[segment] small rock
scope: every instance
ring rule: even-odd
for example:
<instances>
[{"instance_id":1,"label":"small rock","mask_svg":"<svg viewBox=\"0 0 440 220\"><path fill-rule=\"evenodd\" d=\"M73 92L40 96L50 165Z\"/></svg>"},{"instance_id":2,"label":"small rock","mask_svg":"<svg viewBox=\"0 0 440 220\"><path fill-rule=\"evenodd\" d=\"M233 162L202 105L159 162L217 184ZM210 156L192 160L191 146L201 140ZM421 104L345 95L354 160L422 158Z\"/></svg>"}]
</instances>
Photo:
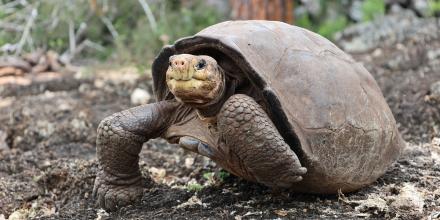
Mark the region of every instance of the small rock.
<instances>
[{"instance_id":1,"label":"small rock","mask_svg":"<svg viewBox=\"0 0 440 220\"><path fill-rule=\"evenodd\" d=\"M102 220L109 219L109 214L103 209L98 209L96 215L97 213L97 216L95 220Z\"/></svg>"},{"instance_id":2,"label":"small rock","mask_svg":"<svg viewBox=\"0 0 440 220\"><path fill-rule=\"evenodd\" d=\"M87 130L88 127L85 121L75 118L70 122L71 127L75 130L79 131L83 131Z\"/></svg>"},{"instance_id":3,"label":"small rock","mask_svg":"<svg viewBox=\"0 0 440 220\"><path fill-rule=\"evenodd\" d=\"M374 50L372 55L375 57L380 57L383 53L382 49L378 48Z\"/></svg>"},{"instance_id":4,"label":"small rock","mask_svg":"<svg viewBox=\"0 0 440 220\"><path fill-rule=\"evenodd\" d=\"M391 203L390 207L393 209L397 210L413 212L417 212L421 213L423 212L424 200L422 196L418 190L412 185L407 183L400 190L400 192L395 201Z\"/></svg>"},{"instance_id":5,"label":"small rock","mask_svg":"<svg viewBox=\"0 0 440 220\"><path fill-rule=\"evenodd\" d=\"M78 87L78 91L81 93L87 93L92 89L90 84L86 83L83 83Z\"/></svg>"},{"instance_id":6,"label":"small rock","mask_svg":"<svg viewBox=\"0 0 440 220\"><path fill-rule=\"evenodd\" d=\"M21 209L15 211L9 216L8 220L19 220L28 219L29 214L29 210Z\"/></svg>"},{"instance_id":7,"label":"small rock","mask_svg":"<svg viewBox=\"0 0 440 220\"><path fill-rule=\"evenodd\" d=\"M185 167L189 169L191 168L194 163L195 159L193 157L189 157L185 159Z\"/></svg>"},{"instance_id":8,"label":"small rock","mask_svg":"<svg viewBox=\"0 0 440 220\"><path fill-rule=\"evenodd\" d=\"M46 138L47 138L52 135L55 131L55 125L52 123L48 121L44 120L38 120L36 123L36 129L39 135L40 136Z\"/></svg>"},{"instance_id":9,"label":"small rock","mask_svg":"<svg viewBox=\"0 0 440 220\"><path fill-rule=\"evenodd\" d=\"M190 206L199 205L205 207L206 207L206 204L202 203L202 201L195 195L192 196L192 197L187 200L187 201L183 203L178 205L177 208L182 208Z\"/></svg>"},{"instance_id":10,"label":"small rock","mask_svg":"<svg viewBox=\"0 0 440 220\"><path fill-rule=\"evenodd\" d=\"M155 182L160 183L161 183L163 179L166 175L166 170L164 168L160 168L152 167L148 169L149 173L150 173L151 177Z\"/></svg>"},{"instance_id":11,"label":"small rock","mask_svg":"<svg viewBox=\"0 0 440 220\"><path fill-rule=\"evenodd\" d=\"M431 50L427 52L427 57L429 60L433 60L439 58L440 56L440 49L435 49L437 50Z\"/></svg>"},{"instance_id":12,"label":"small rock","mask_svg":"<svg viewBox=\"0 0 440 220\"><path fill-rule=\"evenodd\" d=\"M413 8L419 13L425 17L429 16L430 14L430 5L428 1L429 0L414 0L412 1L413 5Z\"/></svg>"},{"instance_id":13,"label":"small rock","mask_svg":"<svg viewBox=\"0 0 440 220\"><path fill-rule=\"evenodd\" d=\"M283 209L279 209L281 210L276 210L273 212L279 216L284 217L288 215L288 211L287 211Z\"/></svg>"},{"instance_id":14,"label":"small rock","mask_svg":"<svg viewBox=\"0 0 440 220\"><path fill-rule=\"evenodd\" d=\"M356 208L355 206L355 210L359 212L376 211L383 212L388 210L388 208L387 204L385 200L379 197L379 195L371 195L373 196L369 196L366 200L356 201L355 203L359 204Z\"/></svg>"},{"instance_id":15,"label":"small rock","mask_svg":"<svg viewBox=\"0 0 440 220\"><path fill-rule=\"evenodd\" d=\"M438 147L440 147L440 138L436 137L432 139L432 145Z\"/></svg>"},{"instance_id":16,"label":"small rock","mask_svg":"<svg viewBox=\"0 0 440 220\"><path fill-rule=\"evenodd\" d=\"M5 131L1 130L0 131L0 151L3 150L8 150L9 148L7 142L6 144L7 134Z\"/></svg>"},{"instance_id":17,"label":"small rock","mask_svg":"<svg viewBox=\"0 0 440 220\"><path fill-rule=\"evenodd\" d=\"M104 87L106 83L105 84L104 80L100 79L96 79L94 82L94 86L99 89L105 88Z\"/></svg>"},{"instance_id":18,"label":"small rock","mask_svg":"<svg viewBox=\"0 0 440 220\"><path fill-rule=\"evenodd\" d=\"M243 217L250 216L260 216L264 213L261 211L259 211L251 212L250 211L248 212L247 213L243 215Z\"/></svg>"},{"instance_id":19,"label":"small rock","mask_svg":"<svg viewBox=\"0 0 440 220\"><path fill-rule=\"evenodd\" d=\"M68 111L74 108L75 107L72 107L69 103L65 102L62 103L57 106L59 111Z\"/></svg>"},{"instance_id":20,"label":"small rock","mask_svg":"<svg viewBox=\"0 0 440 220\"><path fill-rule=\"evenodd\" d=\"M429 219L440 219L440 211L436 211L432 212L428 218Z\"/></svg>"},{"instance_id":21,"label":"small rock","mask_svg":"<svg viewBox=\"0 0 440 220\"><path fill-rule=\"evenodd\" d=\"M6 108L10 107L13 103L13 101L16 99L13 97L2 97L0 100L0 108Z\"/></svg>"},{"instance_id":22,"label":"small rock","mask_svg":"<svg viewBox=\"0 0 440 220\"><path fill-rule=\"evenodd\" d=\"M148 91L145 90L140 88L137 88L132 92L131 97L131 103L134 105L138 105L147 104L148 102L151 98L151 96Z\"/></svg>"},{"instance_id":23,"label":"small rock","mask_svg":"<svg viewBox=\"0 0 440 220\"><path fill-rule=\"evenodd\" d=\"M430 90L430 99L434 99L435 100L440 101L440 81L438 81L436 82L432 84L431 83Z\"/></svg>"}]
</instances>

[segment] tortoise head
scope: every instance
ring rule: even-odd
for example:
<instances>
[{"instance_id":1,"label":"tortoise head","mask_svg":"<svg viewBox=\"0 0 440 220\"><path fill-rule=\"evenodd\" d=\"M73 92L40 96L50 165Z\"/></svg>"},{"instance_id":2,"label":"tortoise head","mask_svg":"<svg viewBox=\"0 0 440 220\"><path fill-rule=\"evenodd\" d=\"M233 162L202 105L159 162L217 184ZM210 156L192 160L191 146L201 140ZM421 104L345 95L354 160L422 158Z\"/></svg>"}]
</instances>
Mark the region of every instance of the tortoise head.
<instances>
[{"instance_id":1,"label":"tortoise head","mask_svg":"<svg viewBox=\"0 0 440 220\"><path fill-rule=\"evenodd\" d=\"M190 105L201 106L217 102L223 96L225 84L225 79L223 71L217 63L215 59L209 56L203 55L180 54L169 57L169 66L166 75L166 80L169 90L173 93L177 100Z\"/></svg>"}]
</instances>

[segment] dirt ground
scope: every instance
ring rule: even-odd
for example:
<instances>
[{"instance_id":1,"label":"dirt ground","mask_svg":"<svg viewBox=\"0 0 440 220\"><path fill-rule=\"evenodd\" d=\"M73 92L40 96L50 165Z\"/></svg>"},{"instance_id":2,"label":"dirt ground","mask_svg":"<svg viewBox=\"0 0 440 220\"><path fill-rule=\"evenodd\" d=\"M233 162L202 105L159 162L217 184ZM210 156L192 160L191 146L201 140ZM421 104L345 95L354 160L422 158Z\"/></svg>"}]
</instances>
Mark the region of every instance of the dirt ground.
<instances>
[{"instance_id":1,"label":"dirt ground","mask_svg":"<svg viewBox=\"0 0 440 220\"><path fill-rule=\"evenodd\" d=\"M96 129L100 120L113 113L134 106L129 97L136 88L151 92L151 80L148 74L140 75L133 67L92 70L83 70L75 74L65 74L41 78L28 85L0 85L0 220L5 219L150 219L159 218L193 219L312 218L353 218L440 219L440 213L440 82L440 53L440 21L433 19L420 19L408 14L389 17L347 29L337 39L338 44L366 66L376 78L399 124L399 129L408 144L400 158L387 173L373 184L354 193L328 196L290 193L286 191L275 193L261 185L244 181L221 170L209 159L183 150L162 140L151 140L145 144L141 154L141 168L143 175L150 179L141 202L109 214L96 206L91 195L97 166L95 154Z\"/></svg>"}]
</instances>

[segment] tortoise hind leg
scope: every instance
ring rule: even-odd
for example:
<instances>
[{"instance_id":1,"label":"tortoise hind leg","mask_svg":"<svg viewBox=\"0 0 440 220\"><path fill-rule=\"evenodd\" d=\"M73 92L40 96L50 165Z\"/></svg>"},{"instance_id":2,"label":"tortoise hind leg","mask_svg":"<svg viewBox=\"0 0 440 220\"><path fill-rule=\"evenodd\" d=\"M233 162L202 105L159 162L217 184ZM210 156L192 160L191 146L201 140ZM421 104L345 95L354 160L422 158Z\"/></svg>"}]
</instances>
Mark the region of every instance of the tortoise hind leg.
<instances>
[{"instance_id":1,"label":"tortoise hind leg","mask_svg":"<svg viewBox=\"0 0 440 220\"><path fill-rule=\"evenodd\" d=\"M268 116L258 103L255 102L251 97L241 94L237 94L230 97L223 106L218 116L218 127L220 135L220 147L226 156L220 164L233 173L246 179L262 183L270 187L279 188L286 188L292 186L294 183L302 180L302 175L306 173L307 169L301 166L300 162L297 156L285 142Z\"/></svg>"}]
</instances>

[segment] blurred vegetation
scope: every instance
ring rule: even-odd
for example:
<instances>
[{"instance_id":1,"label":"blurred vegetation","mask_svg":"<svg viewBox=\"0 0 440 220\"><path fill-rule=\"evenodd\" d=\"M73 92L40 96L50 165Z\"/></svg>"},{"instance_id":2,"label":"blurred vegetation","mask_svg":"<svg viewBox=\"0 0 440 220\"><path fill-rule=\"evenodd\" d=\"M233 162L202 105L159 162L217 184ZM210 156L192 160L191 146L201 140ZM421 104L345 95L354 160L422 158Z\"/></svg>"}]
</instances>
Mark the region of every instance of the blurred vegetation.
<instances>
[{"instance_id":1,"label":"blurred vegetation","mask_svg":"<svg viewBox=\"0 0 440 220\"><path fill-rule=\"evenodd\" d=\"M197 0L137 0L123 1L101 0L0 0L0 47L2 53L18 54L40 48L54 50L60 54L68 62L73 56L76 60L96 58L117 63L132 63L144 67L148 67L154 57L164 45L172 43L178 38L191 35L210 25L229 19L227 15L213 5L213 1ZM331 39L335 33L356 22L364 22L386 14L386 0L294 0L295 4L295 24L311 30ZM440 0L428 0L429 14L437 16L440 12ZM223 4L227 4L228 0L222 0Z\"/></svg>"},{"instance_id":2,"label":"blurred vegetation","mask_svg":"<svg viewBox=\"0 0 440 220\"><path fill-rule=\"evenodd\" d=\"M168 0L164 1L159 0L151 1L140 0L122 1L98 0L45 0L11 1L0 0L0 28L6 26L9 30L0 32L0 46L9 44L9 48L12 52L31 51L37 48L51 49L70 57L80 49L81 58L95 57L105 60L116 60L120 62L126 62L142 64L148 64L165 44L169 44L181 37L191 35L208 26L226 19L216 9L205 4L203 0L189 1ZM28 38L23 40L23 47L18 51L16 47L23 38L27 23L31 23ZM34 21L31 16L35 15Z\"/></svg>"},{"instance_id":3,"label":"blurred vegetation","mask_svg":"<svg viewBox=\"0 0 440 220\"><path fill-rule=\"evenodd\" d=\"M430 0L428 1L429 5L429 12L431 16L435 16L433 15L439 16L440 14L440 0Z\"/></svg>"},{"instance_id":4,"label":"blurred vegetation","mask_svg":"<svg viewBox=\"0 0 440 220\"><path fill-rule=\"evenodd\" d=\"M335 33L342 30L349 25L358 21L350 15L349 11L352 6L353 2L347 1L323 0L317 0L319 3L317 9L313 13L303 10L296 10L296 25L303 27L318 33L331 40ZM360 21L368 21L373 19L377 16L382 16L385 12L385 4L384 0L365 0L360 2L360 7L357 12L363 17ZM297 5L300 5L302 1L297 1Z\"/></svg>"}]
</instances>

